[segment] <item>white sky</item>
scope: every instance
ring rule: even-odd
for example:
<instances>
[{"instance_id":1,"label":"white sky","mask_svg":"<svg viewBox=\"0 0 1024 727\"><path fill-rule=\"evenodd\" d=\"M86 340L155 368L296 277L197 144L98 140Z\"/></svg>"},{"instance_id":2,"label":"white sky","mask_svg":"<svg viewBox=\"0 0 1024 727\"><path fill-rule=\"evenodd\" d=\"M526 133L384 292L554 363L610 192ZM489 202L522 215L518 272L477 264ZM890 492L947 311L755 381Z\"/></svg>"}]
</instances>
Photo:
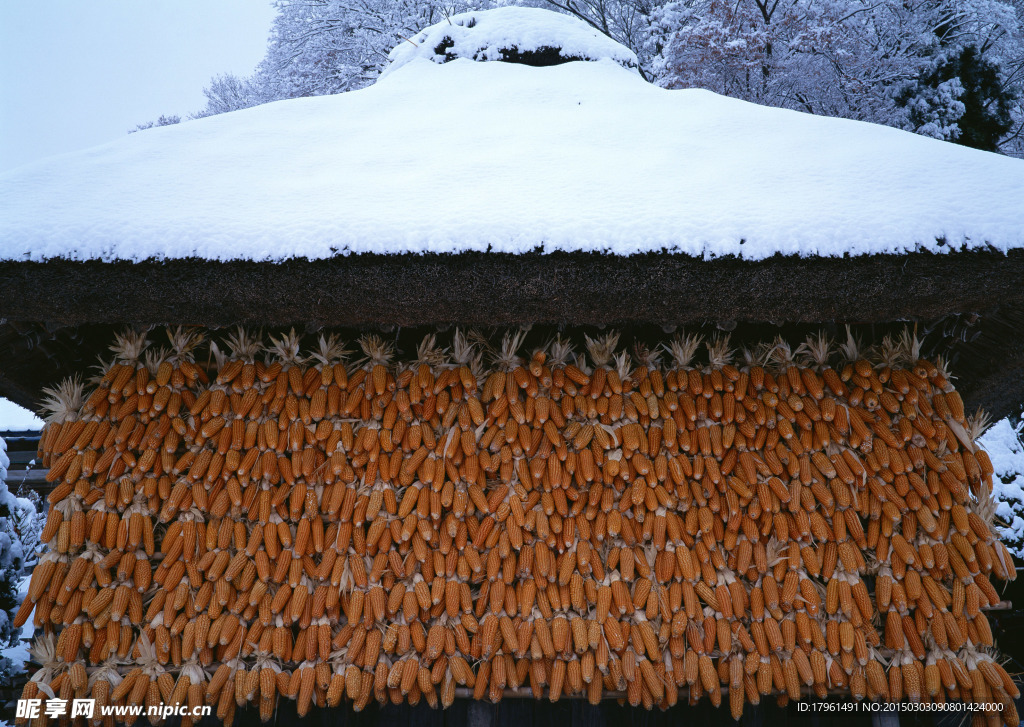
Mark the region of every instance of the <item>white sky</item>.
<instances>
[{"instance_id":1,"label":"white sky","mask_svg":"<svg viewBox=\"0 0 1024 727\"><path fill-rule=\"evenodd\" d=\"M0 1L0 172L39 158L99 144L120 137L137 124L153 120L162 114L184 116L205 106L202 89L214 75L227 72L248 76L263 56L274 12L269 0L37 0L19 1Z\"/></svg>"}]
</instances>

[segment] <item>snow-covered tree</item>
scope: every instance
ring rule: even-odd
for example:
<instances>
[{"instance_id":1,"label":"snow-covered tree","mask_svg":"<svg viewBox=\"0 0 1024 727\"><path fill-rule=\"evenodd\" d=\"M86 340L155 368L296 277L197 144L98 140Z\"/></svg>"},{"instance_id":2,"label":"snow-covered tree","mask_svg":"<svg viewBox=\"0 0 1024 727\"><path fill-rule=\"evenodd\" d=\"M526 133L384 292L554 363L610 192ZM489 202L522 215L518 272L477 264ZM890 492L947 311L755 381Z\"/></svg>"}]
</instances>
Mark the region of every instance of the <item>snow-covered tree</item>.
<instances>
[{"instance_id":1,"label":"snow-covered tree","mask_svg":"<svg viewBox=\"0 0 1024 727\"><path fill-rule=\"evenodd\" d=\"M1017 94L1005 84L999 65L983 57L978 46L970 45L940 54L920 76L904 85L896 97L897 104L906 110L906 128L930 136L989 151L997 151L1001 139L1013 128L1012 110Z\"/></svg>"},{"instance_id":2,"label":"snow-covered tree","mask_svg":"<svg viewBox=\"0 0 1024 727\"><path fill-rule=\"evenodd\" d=\"M437 0L276 0L277 14L271 32L267 55L259 65L253 81L267 100L338 93L363 87L373 82L387 63L387 56L390 50L422 29L455 13L478 8L486 3L444 2Z\"/></svg>"},{"instance_id":3,"label":"snow-covered tree","mask_svg":"<svg viewBox=\"0 0 1024 727\"><path fill-rule=\"evenodd\" d=\"M21 538L22 528L31 528L35 520L35 508L27 499L15 497L9 490L6 483L9 460L6 454L6 443L0 437L0 648L13 645L17 640L21 630L12 626L14 614L20 604L18 596L18 584L24 569L26 554ZM0 659L0 679L5 679L10 669L9 660Z\"/></svg>"},{"instance_id":4,"label":"snow-covered tree","mask_svg":"<svg viewBox=\"0 0 1024 727\"><path fill-rule=\"evenodd\" d=\"M662 47L654 66L660 82L670 88L699 87L762 104L792 108L813 113L863 119L876 117L888 84L917 75L912 59L919 54L922 32L914 13L905 11L902 3L884 0L885 12L873 3L859 0L800 0L784 4L776 0L689 0L668 3L655 17L652 37Z\"/></svg>"},{"instance_id":5,"label":"snow-covered tree","mask_svg":"<svg viewBox=\"0 0 1024 727\"><path fill-rule=\"evenodd\" d=\"M207 102L206 108L192 115L194 119L233 111L256 106L274 99L269 96L254 77L241 77L231 74L222 74L212 78L209 86L203 89Z\"/></svg>"},{"instance_id":6,"label":"snow-covered tree","mask_svg":"<svg viewBox=\"0 0 1024 727\"><path fill-rule=\"evenodd\" d=\"M1000 520L996 529L1015 555L1024 557L1024 443L1021 438L1024 433L1024 421L1007 418L995 423L978 441L990 456L995 474L993 481L993 493L997 502L996 517Z\"/></svg>"},{"instance_id":7,"label":"snow-covered tree","mask_svg":"<svg viewBox=\"0 0 1024 727\"><path fill-rule=\"evenodd\" d=\"M177 124L181 122L180 116L174 115L161 115L157 120L138 124L132 129L130 129L128 133L133 133L157 127Z\"/></svg>"},{"instance_id":8,"label":"snow-covered tree","mask_svg":"<svg viewBox=\"0 0 1024 727\"><path fill-rule=\"evenodd\" d=\"M653 67L659 83L670 88L698 87L759 103L898 126L949 139L967 139L957 124L971 103L985 108L980 124L988 130L1004 129L1008 118L1020 123L1020 111L1011 88L1024 80L1024 3L995 0L799 0L783 4L777 0L674 0L654 12L649 41L656 50ZM996 116L1002 126L990 123Z\"/></svg>"}]
</instances>

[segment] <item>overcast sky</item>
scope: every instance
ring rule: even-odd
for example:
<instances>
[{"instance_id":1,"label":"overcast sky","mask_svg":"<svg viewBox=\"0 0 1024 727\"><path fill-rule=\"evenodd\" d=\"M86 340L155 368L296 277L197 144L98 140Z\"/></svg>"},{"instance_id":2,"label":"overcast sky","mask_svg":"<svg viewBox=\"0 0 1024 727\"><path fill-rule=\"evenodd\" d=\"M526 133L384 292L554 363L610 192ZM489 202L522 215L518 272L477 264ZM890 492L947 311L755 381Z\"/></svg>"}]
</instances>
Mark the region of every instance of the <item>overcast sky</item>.
<instances>
[{"instance_id":1,"label":"overcast sky","mask_svg":"<svg viewBox=\"0 0 1024 727\"><path fill-rule=\"evenodd\" d=\"M204 106L203 88L214 74L228 72L248 76L262 57L274 12L269 0L1 0L0 5L0 172L39 158L91 146L123 136L130 128L168 113L183 116Z\"/></svg>"},{"instance_id":2,"label":"overcast sky","mask_svg":"<svg viewBox=\"0 0 1024 727\"><path fill-rule=\"evenodd\" d=\"M269 0L0 0L0 172L36 159L100 144L120 137L136 125L169 113L183 116L204 106L202 90L213 75L226 72L248 76L263 56L274 11ZM0 399L0 429L40 426L30 413Z\"/></svg>"}]
</instances>

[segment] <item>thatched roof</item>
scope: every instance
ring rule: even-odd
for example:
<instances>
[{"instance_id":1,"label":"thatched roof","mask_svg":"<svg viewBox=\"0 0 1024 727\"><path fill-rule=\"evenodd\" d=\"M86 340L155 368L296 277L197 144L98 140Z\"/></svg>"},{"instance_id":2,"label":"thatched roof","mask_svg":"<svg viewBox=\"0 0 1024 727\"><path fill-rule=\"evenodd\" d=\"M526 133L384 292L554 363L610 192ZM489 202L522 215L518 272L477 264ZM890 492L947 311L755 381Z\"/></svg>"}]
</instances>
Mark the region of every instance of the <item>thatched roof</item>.
<instances>
[{"instance_id":1,"label":"thatched roof","mask_svg":"<svg viewBox=\"0 0 1024 727\"><path fill-rule=\"evenodd\" d=\"M650 84L628 67L630 53L584 25L579 46L565 29L581 23L545 10L509 8L465 17L464 27L443 21L415 46L404 42L378 83L351 93L283 101L133 134L105 145L33 163L0 175L0 260L149 260L188 259L282 261L291 258L325 259L354 254L600 252L618 256L666 252L699 258L731 257L760 262L778 254L812 257L1024 248L1024 162L878 125L766 107L696 89L668 90ZM594 59L540 67L468 58L507 57L502 48L546 48L563 35L569 57Z\"/></svg>"}]
</instances>

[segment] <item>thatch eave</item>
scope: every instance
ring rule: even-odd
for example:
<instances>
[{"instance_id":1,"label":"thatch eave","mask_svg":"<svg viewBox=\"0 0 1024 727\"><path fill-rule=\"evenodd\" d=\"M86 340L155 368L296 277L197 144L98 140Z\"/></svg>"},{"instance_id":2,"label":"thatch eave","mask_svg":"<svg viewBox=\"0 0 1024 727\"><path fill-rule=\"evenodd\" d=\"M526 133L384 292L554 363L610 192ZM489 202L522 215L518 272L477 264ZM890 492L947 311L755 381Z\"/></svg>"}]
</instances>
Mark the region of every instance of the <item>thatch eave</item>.
<instances>
[{"instance_id":1,"label":"thatch eave","mask_svg":"<svg viewBox=\"0 0 1024 727\"><path fill-rule=\"evenodd\" d=\"M305 323L317 326L514 325L536 323L585 325L684 324L707 320L815 322L836 320L871 322L936 318L954 313L982 312L998 305L1024 304L1024 249L1007 252L981 251L821 258L777 257L755 262L731 258L708 260L673 254L650 254L622 257L592 253L357 255L320 260L298 259L268 262L180 259L134 263L92 261L0 262L0 318L60 325L107 324L143 325L177 323L221 326L234 324L287 325Z\"/></svg>"}]
</instances>

